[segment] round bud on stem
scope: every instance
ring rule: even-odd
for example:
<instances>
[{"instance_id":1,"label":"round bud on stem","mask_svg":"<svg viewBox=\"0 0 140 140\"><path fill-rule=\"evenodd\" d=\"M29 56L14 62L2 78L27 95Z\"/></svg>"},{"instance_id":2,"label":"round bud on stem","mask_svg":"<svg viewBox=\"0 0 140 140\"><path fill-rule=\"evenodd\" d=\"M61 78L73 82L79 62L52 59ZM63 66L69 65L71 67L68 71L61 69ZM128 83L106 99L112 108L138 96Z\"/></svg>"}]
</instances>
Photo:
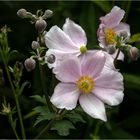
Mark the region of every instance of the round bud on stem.
<instances>
[{"instance_id":1,"label":"round bud on stem","mask_svg":"<svg viewBox=\"0 0 140 140\"><path fill-rule=\"evenodd\" d=\"M53 54L49 54L51 55L46 56L46 61L51 64L55 62L55 56Z\"/></svg>"},{"instance_id":2,"label":"round bud on stem","mask_svg":"<svg viewBox=\"0 0 140 140\"><path fill-rule=\"evenodd\" d=\"M18 16L22 18L26 18L27 16L27 11L24 9L19 9L17 13Z\"/></svg>"},{"instance_id":3,"label":"round bud on stem","mask_svg":"<svg viewBox=\"0 0 140 140\"><path fill-rule=\"evenodd\" d=\"M32 49L35 50L40 47L40 45L37 41L33 41L31 45Z\"/></svg>"},{"instance_id":4,"label":"round bud on stem","mask_svg":"<svg viewBox=\"0 0 140 140\"><path fill-rule=\"evenodd\" d=\"M131 59L135 61L138 59L139 55L139 50L135 47L131 47L129 51L129 54L128 54Z\"/></svg>"},{"instance_id":5,"label":"round bud on stem","mask_svg":"<svg viewBox=\"0 0 140 140\"><path fill-rule=\"evenodd\" d=\"M117 49L113 46L111 45L107 47L107 50L109 54L114 54L116 50Z\"/></svg>"},{"instance_id":6,"label":"round bud on stem","mask_svg":"<svg viewBox=\"0 0 140 140\"><path fill-rule=\"evenodd\" d=\"M36 21L35 26L35 27L39 33L42 33L45 29L47 25L46 21L42 19L40 19Z\"/></svg>"},{"instance_id":7,"label":"round bud on stem","mask_svg":"<svg viewBox=\"0 0 140 140\"><path fill-rule=\"evenodd\" d=\"M53 13L53 11L52 11L48 9L48 10L45 11L43 17L41 18L48 18L52 17Z\"/></svg>"},{"instance_id":8,"label":"round bud on stem","mask_svg":"<svg viewBox=\"0 0 140 140\"><path fill-rule=\"evenodd\" d=\"M26 68L28 72L33 70L34 69L36 65L36 61L32 58L27 58L24 63L25 67Z\"/></svg>"}]
</instances>

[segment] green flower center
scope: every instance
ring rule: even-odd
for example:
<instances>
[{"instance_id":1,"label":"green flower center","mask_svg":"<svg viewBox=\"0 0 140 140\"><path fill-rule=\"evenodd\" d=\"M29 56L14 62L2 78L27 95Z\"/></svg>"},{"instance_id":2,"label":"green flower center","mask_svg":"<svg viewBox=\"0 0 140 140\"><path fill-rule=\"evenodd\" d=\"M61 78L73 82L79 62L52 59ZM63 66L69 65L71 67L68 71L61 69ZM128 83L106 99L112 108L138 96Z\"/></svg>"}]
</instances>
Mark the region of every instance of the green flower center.
<instances>
[{"instance_id":1,"label":"green flower center","mask_svg":"<svg viewBox=\"0 0 140 140\"><path fill-rule=\"evenodd\" d=\"M87 52L87 50L86 46L81 46L80 49L80 51L82 54Z\"/></svg>"}]
</instances>

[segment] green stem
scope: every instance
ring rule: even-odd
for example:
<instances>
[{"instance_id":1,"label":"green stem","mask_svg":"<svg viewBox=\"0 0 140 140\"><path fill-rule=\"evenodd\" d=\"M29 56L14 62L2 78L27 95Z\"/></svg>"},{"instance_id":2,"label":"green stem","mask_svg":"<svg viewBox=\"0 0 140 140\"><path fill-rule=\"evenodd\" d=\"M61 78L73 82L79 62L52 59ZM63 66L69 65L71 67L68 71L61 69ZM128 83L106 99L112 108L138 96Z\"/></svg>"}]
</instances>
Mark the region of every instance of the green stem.
<instances>
[{"instance_id":1,"label":"green stem","mask_svg":"<svg viewBox=\"0 0 140 140\"><path fill-rule=\"evenodd\" d=\"M13 121L12 115L10 113L9 119L11 126L15 135L18 140L20 140L15 128L15 125Z\"/></svg>"},{"instance_id":2,"label":"green stem","mask_svg":"<svg viewBox=\"0 0 140 140\"><path fill-rule=\"evenodd\" d=\"M117 52L117 54L114 60L114 64L116 62L121 50L120 47Z\"/></svg>"},{"instance_id":3,"label":"green stem","mask_svg":"<svg viewBox=\"0 0 140 140\"><path fill-rule=\"evenodd\" d=\"M99 139L98 134L101 124L102 123L98 121L96 125L95 130L93 136L93 140Z\"/></svg>"},{"instance_id":4,"label":"green stem","mask_svg":"<svg viewBox=\"0 0 140 140\"><path fill-rule=\"evenodd\" d=\"M36 139L40 138L40 137L44 132L49 130L52 124L55 120L56 119L52 119L48 124L48 126L47 124L44 128L35 138Z\"/></svg>"},{"instance_id":5,"label":"green stem","mask_svg":"<svg viewBox=\"0 0 140 140\"><path fill-rule=\"evenodd\" d=\"M62 119L63 114L64 116L65 109L61 109L63 110L57 110L56 115L56 117L49 122L44 128L35 138L36 139L40 138L40 137L44 132L49 130L51 126L56 119L61 118Z\"/></svg>"},{"instance_id":6,"label":"green stem","mask_svg":"<svg viewBox=\"0 0 140 140\"><path fill-rule=\"evenodd\" d=\"M27 139L26 138L23 122L21 112L18 98L16 91L12 82L12 80L8 69L7 64L4 58L5 58L2 53L1 54L4 64L8 79L10 83L11 88L15 99L17 110L20 124L21 128L22 135L23 139Z\"/></svg>"},{"instance_id":7,"label":"green stem","mask_svg":"<svg viewBox=\"0 0 140 140\"><path fill-rule=\"evenodd\" d=\"M42 86L43 92L45 95L46 101L50 111L53 112L52 104L51 103L47 92L46 85L44 81L44 77L43 66L39 64L40 73L41 77Z\"/></svg>"},{"instance_id":8,"label":"green stem","mask_svg":"<svg viewBox=\"0 0 140 140\"><path fill-rule=\"evenodd\" d=\"M45 95L46 101L50 111L53 112L52 104L51 104L48 93L47 92L46 83L45 85L44 77L43 66L39 64L39 66L41 78L43 88L43 92ZM39 41L40 47L41 45L41 33L38 33Z\"/></svg>"}]
</instances>

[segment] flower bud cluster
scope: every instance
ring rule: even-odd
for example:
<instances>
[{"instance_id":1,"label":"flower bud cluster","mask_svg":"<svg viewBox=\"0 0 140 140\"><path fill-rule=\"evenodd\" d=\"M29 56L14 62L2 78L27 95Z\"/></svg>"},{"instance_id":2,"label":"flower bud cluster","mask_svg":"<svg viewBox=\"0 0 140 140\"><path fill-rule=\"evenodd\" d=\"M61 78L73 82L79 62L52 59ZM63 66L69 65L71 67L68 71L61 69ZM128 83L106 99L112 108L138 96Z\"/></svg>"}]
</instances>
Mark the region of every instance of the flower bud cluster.
<instances>
[{"instance_id":1,"label":"flower bud cluster","mask_svg":"<svg viewBox=\"0 0 140 140\"><path fill-rule=\"evenodd\" d=\"M33 13L26 11L28 10L21 8L23 9L19 9L17 13L18 16L22 18L30 18L31 19L31 23L34 23L35 25L36 30L40 33L44 33L43 32L47 26L47 21L46 23L45 19L49 18L53 15L53 11L52 11L48 9L43 13L41 10L38 10L36 15L32 14Z\"/></svg>"}]
</instances>

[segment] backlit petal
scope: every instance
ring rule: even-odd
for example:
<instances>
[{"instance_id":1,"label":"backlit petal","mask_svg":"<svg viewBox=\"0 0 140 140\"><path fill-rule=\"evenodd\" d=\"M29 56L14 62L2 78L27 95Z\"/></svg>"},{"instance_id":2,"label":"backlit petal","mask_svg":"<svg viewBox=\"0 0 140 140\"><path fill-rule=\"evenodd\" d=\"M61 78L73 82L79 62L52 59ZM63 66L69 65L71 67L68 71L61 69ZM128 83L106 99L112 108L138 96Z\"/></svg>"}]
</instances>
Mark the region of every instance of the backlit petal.
<instances>
[{"instance_id":1,"label":"backlit petal","mask_svg":"<svg viewBox=\"0 0 140 140\"><path fill-rule=\"evenodd\" d=\"M66 108L64 109L70 110L74 109L76 107L77 101L79 97L80 93L76 87L76 86L77 85L73 84L60 83L55 87L54 92L51 98L51 100L52 104L56 106L56 107L61 109Z\"/></svg>"},{"instance_id":2,"label":"backlit petal","mask_svg":"<svg viewBox=\"0 0 140 140\"><path fill-rule=\"evenodd\" d=\"M61 64L54 69L54 73L56 74L56 78L61 81L64 82L70 82L74 83L80 78L81 74L81 70L80 63L78 59L78 58L73 56L72 58L70 57L60 63Z\"/></svg>"},{"instance_id":3,"label":"backlit petal","mask_svg":"<svg viewBox=\"0 0 140 140\"><path fill-rule=\"evenodd\" d=\"M50 27L52 28L46 33L45 38L45 43L47 47L51 49L55 49L63 51L72 51L76 49L78 50L79 48L76 47L71 40L68 35L57 26L52 26L54 27Z\"/></svg>"},{"instance_id":4,"label":"backlit petal","mask_svg":"<svg viewBox=\"0 0 140 140\"><path fill-rule=\"evenodd\" d=\"M98 76L102 70L105 64L106 59L104 53L101 51L97 51L97 52L92 54L91 52L88 56L88 57L85 58L81 65L82 65L82 74L85 75L89 75L93 77L94 78Z\"/></svg>"},{"instance_id":5,"label":"backlit petal","mask_svg":"<svg viewBox=\"0 0 140 140\"><path fill-rule=\"evenodd\" d=\"M92 94L82 94L79 99L80 104L84 111L91 116L91 117L100 119L104 121L107 121L105 110L104 103Z\"/></svg>"},{"instance_id":6,"label":"backlit petal","mask_svg":"<svg viewBox=\"0 0 140 140\"><path fill-rule=\"evenodd\" d=\"M100 76L99 77L95 79L95 86L92 92L93 93L99 98L106 103L110 105L117 105L122 102L124 94L123 93L124 88L123 87L123 77L120 73L116 71L110 70L109 69L105 67L102 72Z\"/></svg>"},{"instance_id":7,"label":"backlit petal","mask_svg":"<svg viewBox=\"0 0 140 140\"><path fill-rule=\"evenodd\" d=\"M118 25L122 19L125 13L125 11L121 9L117 6L114 6L111 11L111 12L106 15L105 16L100 18L101 22L101 23L105 24L106 27L111 28L112 28Z\"/></svg>"},{"instance_id":8,"label":"backlit petal","mask_svg":"<svg viewBox=\"0 0 140 140\"><path fill-rule=\"evenodd\" d=\"M71 20L68 18L67 17L65 24L63 25L63 29L65 33L69 36L74 43L75 44L80 47L82 46L86 46L87 42L86 34L85 33L81 26L79 26L79 25L75 23Z\"/></svg>"}]
</instances>

